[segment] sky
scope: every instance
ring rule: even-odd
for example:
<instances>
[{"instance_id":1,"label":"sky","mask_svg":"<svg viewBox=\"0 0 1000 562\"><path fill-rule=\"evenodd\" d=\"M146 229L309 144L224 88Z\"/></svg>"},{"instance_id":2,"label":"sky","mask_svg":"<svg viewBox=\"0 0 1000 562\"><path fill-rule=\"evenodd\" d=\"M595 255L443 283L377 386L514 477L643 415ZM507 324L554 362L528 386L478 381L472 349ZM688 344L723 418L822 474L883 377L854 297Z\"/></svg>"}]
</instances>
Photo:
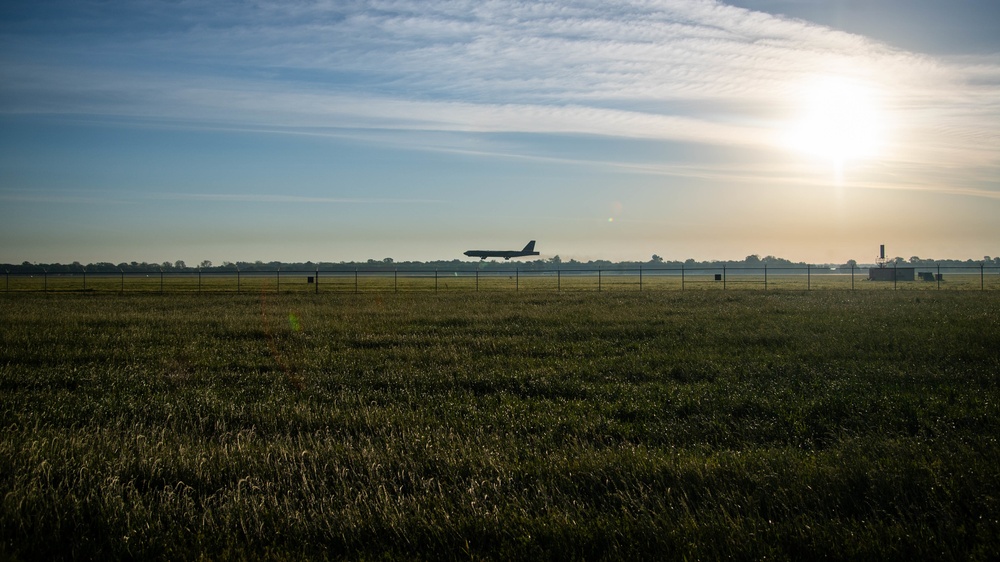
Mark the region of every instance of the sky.
<instances>
[{"instance_id":1,"label":"sky","mask_svg":"<svg viewBox=\"0 0 1000 562\"><path fill-rule=\"evenodd\" d=\"M268 261L462 260L466 249L518 249L534 238L541 258L629 260L729 260L756 254L812 263L873 262L882 243L890 256L969 260L1000 254L1000 4L994 0L575 0L545 2L502 0L267 1L229 0L13 0L0 3L0 263Z\"/></svg>"}]
</instances>

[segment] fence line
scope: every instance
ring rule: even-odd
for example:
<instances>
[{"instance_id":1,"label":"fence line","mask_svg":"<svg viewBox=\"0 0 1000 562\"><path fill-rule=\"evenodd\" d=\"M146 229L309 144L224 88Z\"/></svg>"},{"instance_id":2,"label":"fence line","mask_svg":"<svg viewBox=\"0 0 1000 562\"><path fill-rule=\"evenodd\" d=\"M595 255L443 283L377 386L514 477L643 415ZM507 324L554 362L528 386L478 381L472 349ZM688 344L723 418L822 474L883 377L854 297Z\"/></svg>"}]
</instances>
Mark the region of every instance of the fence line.
<instances>
[{"instance_id":1,"label":"fence line","mask_svg":"<svg viewBox=\"0 0 1000 562\"><path fill-rule=\"evenodd\" d=\"M525 269L519 267L479 269L335 269L322 270L202 271L88 272L84 269L79 272L5 272L4 292L199 292L351 293L374 292L513 291L555 291L736 290L748 290L915 289L1000 290L1000 266L966 266L930 265L881 268L880 280L869 279L867 269L800 266L729 267L723 264L717 267L641 267Z\"/></svg>"}]
</instances>

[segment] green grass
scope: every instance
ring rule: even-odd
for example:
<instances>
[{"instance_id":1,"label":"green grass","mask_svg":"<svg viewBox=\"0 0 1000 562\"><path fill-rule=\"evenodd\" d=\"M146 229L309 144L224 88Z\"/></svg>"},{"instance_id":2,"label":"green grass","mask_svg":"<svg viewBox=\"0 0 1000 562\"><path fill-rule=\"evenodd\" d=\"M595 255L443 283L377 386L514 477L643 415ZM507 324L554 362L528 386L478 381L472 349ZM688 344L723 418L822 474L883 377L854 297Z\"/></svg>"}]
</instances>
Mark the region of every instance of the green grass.
<instances>
[{"instance_id":1,"label":"green grass","mask_svg":"<svg viewBox=\"0 0 1000 562\"><path fill-rule=\"evenodd\" d=\"M0 559L273 559L740 559L991 560L1000 552L1000 294L988 292L837 291L475 292L464 291L402 294L0 294Z\"/></svg>"}]
</instances>

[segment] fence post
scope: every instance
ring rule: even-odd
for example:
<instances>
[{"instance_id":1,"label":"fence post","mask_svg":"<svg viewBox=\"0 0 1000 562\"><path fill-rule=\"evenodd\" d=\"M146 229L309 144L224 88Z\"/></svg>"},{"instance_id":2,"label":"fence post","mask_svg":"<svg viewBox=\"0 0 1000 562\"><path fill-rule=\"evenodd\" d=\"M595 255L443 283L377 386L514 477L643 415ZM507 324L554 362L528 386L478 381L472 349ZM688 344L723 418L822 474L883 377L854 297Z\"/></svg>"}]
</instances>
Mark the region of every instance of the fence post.
<instances>
[{"instance_id":1,"label":"fence post","mask_svg":"<svg viewBox=\"0 0 1000 562\"><path fill-rule=\"evenodd\" d=\"M855 266L852 262L851 267L851 286L852 292L855 288L855 284L854 275Z\"/></svg>"},{"instance_id":2,"label":"fence post","mask_svg":"<svg viewBox=\"0 0 1000 562\"><path fill-rule=\"evenodd\" d=\"M359 292L358 271L356 267L354 274L354 290L355 294L358 294Z\"/></svg>"},{"instance_id":3,"label":"fence post","mask_svg":"<svg viewBox=\"0 0 1000 562\"><path fill-rule=\"evenodd\" d=\"M723 287L724 291L726 290L727 276L725 263L723 266Z\"/></svg>"},{"instance_id":4,"label":"fence post","mask_svg":"<svg viewBox=\"0 0 1000 562\"><path fill-rule=\"evenodd\" d=\"M557 269L557 292L561 292L561 269Z\"/></svg>"},{"instance_id":5,"label":"fence post","mask_svg":"<svg viewBox=\"0 0 1000 562\"><path fill-rule=\"evenodd\" d=\"M811 288L811 265L807 263L807 291L812 289Z\"/></svg>"},{"instance_id":6,"label":"fence post","mask_svg":"<svg viewBox=\"0 0 1000 562\"><path fill-rule=\"evenodd\" d=\"M6 283L5 286L5 292L9 292L9 270L5 270Z\"/></svg>"},{"instance_id":7,"label":"fence post","mask_svg":"<svg viewBox=\"0 0 1000 562\"><path fill-rule=\"evenodd\" d=\"M86 290L86 270L84 266L81 266L83 271L83 288L85 292Z\"/></svg>"},{"instance_id":8,"label":"fence post","mask_svg":"<svg viewBox=\"0 0 1000 562\"><path fill-rule=\"evenodd\" d=\"M121 276L121 293L124 293L124 273L123 269L119 268Z\"/></svg>"},{"instance_id":9,"label":"fence post","mask_svg":"<svg viewBox=\"0 0 1000 562\"><path fill-rule=\"evenodd\" d=\"M936 264L936 269L937 273L936 277L937 289L940 290L941 280L940 268L940 264Z\"/></svg>"},{"instance_id":10,"label":"fence post","mask_svg":"<svg viewBox=\"0 0 1000 562\"><path fill-rule=\"evenodd\" d=\"M984 262L980 264L981 276L981 291L985 291L984 274L984 267L985 263Z\"/></svg>"},{"instance_id":11,"label":"fence post","mask_svg":"<svg viewBox=\"0 0 1000 562\"><path fill-rule=\"evenodd\" d=\"M598 271L599 277L598 275L599 279L598 291L601 292L602 290L602 271L600 267L599 267Z\"/></svg>"},{"instance_id":12,"label":"fence post","mask_svg":"<svg viewBox=\"0 0 1000 562\"><path fill-rule=\"evenodd\" d=\"M685 272L684 265L682 262L681 266L681 270L682 284L681 290L684 291L685 287Z\"/></svg>"},{"instance_id":13,"label":"fence post","mask_svg":"<svg viewBox=\"0 0 1000 562\"><path fill-rule=\"evenodd\" d=\"M476 273L476 292L479 292L479 271L477 268Z\"/></svg>"},{"instance_id":14,"label":"fence post","mask_svg":"<svg viewBox=\"0 0 1000 562\"><path fill-rule=\"evenodd\" d=\"M43 292L47 292L47 270L43 268Z\"/></svg>"},{"instance_id":15,"label":"fence post","mask_svg":"<svg viewBox=\"0 0 1000 562\"><path fill-rule=\"evenodd\" d=\"M639 289L640 293L642 291L643 277L643 272L641 264L639 267Z\"/></svg>"},{"instance_id":16,"label":"fence post","mask_svg":"<svg viewBox=\"0 0 1000 562\"><path fill-rule=\"evenodd\" d=\"M164 285L163 278L163 272L162 267L159 268L160 276L160 294L163 294Z\"/></svg>"},{"instance_id":17,"label":"fence post","mask_svg":"<svg viewBox=\"0 0 1000 562\"><path fill-rule=\"evenodd\" d=\"M897 275L897 265L894 261L893 265L893 269L894 273L893 272L894 290L898 289L897 288L897 284L898 282Z\"/></svg>"},{"instance_id":18,"label":"fence post","mask_svg":"<svg viewBox=\"0 0 1000 562\"><path fill-rule=\"evenodd\" d=\"M766 292L767 288L767 265L765 262L764 267L764 289Z\"/></svg>"},{"instance_id":19,"label":"fence post","mask_svg":"<svg viewBox=\"0 0 1000 562\"><path fill-rule=\"evenodd\" d=\"M314 294L318 294L319 290L319 281L320 283L319 275L319 271L318 264L315 271L315 273Z\"/></svg>"},{"instance_id":20,"label":"fence post","mask_svg":"<svg viewBox=\"0 0 1000 562\"><path fill-rule=\"evenodd\" d=\"M198 292L200 293L202 289L201 268L199 265L198 270Z\"/></svg>"},{"instance_id":21,"label":"fence post","mask_svg":"<svg viewBox=\"0 0 1000 562\"><path fill-rule=\"evenodd\" d=\"M435 275L434 280L435 278L435 293L439 292L438 291L438 271L436 268L434 273Z\"/></svg>"},{"instance_id":22,"label":"fence post","mask_svg":"<svg viewBox=\"0 0 1000 562\"><path fill-rule=\"evenodd\" d=\"M276 294L280 294L280 267L278 267L276 273Z\"/></svg>"}]
</instances>

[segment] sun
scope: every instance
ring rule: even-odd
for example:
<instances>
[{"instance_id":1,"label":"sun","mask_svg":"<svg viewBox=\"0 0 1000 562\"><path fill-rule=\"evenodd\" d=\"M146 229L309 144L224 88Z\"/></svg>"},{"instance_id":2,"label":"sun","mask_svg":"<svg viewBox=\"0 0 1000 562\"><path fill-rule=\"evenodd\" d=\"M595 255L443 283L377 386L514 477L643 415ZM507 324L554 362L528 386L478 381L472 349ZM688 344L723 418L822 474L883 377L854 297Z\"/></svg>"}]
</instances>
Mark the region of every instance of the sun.
<instances>
[{"instance_id":1,"label":"sun","mask_svg":"<svg viewBox=\"0 0 1000 562\"><path fill-rule=\"evenodd\" d=\"M874 88L863 83L840 77L822 77L810 81L801 88L797 112L786 136L786 143L791 149L828 161L840 172L846 162L875 158L878 154L884 141L882 112L878 103L879 97Z\"/></svg>"}]
</instances>

